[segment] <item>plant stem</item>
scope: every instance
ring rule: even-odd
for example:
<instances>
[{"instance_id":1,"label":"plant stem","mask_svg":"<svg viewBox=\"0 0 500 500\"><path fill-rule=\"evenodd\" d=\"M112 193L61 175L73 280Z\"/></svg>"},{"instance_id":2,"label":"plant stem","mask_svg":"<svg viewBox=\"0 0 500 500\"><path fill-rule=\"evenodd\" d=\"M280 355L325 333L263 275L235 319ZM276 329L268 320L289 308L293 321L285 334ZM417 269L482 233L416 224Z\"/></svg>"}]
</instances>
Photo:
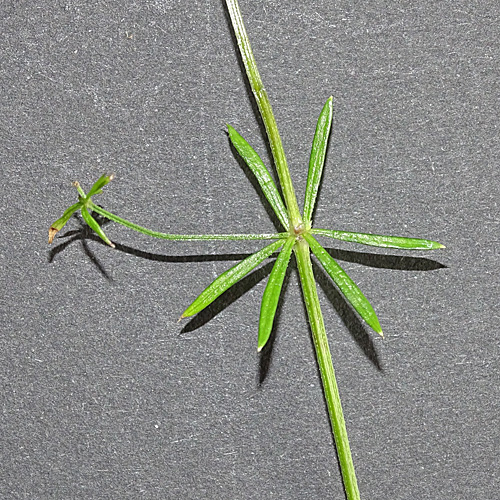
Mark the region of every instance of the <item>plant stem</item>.
<instances>
[{"instance_id":1,"label":"plant stem","mask_svg":"<svg viewBox=\"0 0 500 500\"><path fill-rule=\"evenodd\" d=\"M151 230L131 222L107 211L101 207L91 202L90 201L88 208L106 218L123 225L129 228L150 236L162 239L171 240L197 241L202 240L264 240L281 239L289 237L289 233L263 234L225 234L203 235L184 235L164 233Z\"/></svg>"},{"instance_id":2,"label":"plant stem","mask_svg":"<svg viewBox=\"0 0 500 500\"><path fill-rule=\"evenodd\" d=\"M246 31L239 6L237 0L226 0L234 31L250 85L261 115L268 137L277 171L285 200L288 210L291 223L293 227L299 227L302 221L290 175L282 143L270 102L268 96L261 79Z\"/></svg>"},{"instance_id":3,"label":"plant stem","mask_svg":"<svg viewBox=\"0 0 500 500\"><path fill-rule=\"evenodd\" d=\"M309 246L305 240L299 239L295 245L295 250L302 287L309 318L319 367L336 445L345 488L348 500L359 500L359 493L353 464L337 385L313 274L311 264ZM251 48L237 0L226 0L234 31L250 85L260 111L267 133L291 223L290 233L301 225L302 221L278 129L267 94L263 86Z\"/></svg>"},{"instance_id":4,"label":"plant stem","mask_svg":"<svg viewBox=\"0 0 500 500\"><path fill-rule=\"evenodd\" d=\"M319 301L311 263L309 246L305 240L301 239L295 244L295 252L304 298L306 305L316 353L317 361L319 366L332 429L334 436L345 489L348 500L360 500L355 472L348 440L347 432L330 352Z\"/></svg>"}]
</instances>

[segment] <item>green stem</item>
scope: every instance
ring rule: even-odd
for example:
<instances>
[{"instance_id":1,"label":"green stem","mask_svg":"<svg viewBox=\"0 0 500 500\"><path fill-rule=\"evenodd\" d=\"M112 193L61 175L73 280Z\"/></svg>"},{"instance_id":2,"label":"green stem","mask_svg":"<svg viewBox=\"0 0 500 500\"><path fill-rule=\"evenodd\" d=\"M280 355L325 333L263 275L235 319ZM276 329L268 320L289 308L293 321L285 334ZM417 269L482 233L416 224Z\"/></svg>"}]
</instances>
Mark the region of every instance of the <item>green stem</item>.
<instances>
[{"instance_id":1,"label":"green stem","mask_svg":"<svg viewBox=\"0 0 500 500\"><path fill-rule=\"evenodd\" d=\"M270 102L268 96L261 79L246 31L239 6L237 0L226 0L226 2L241 55L252 91L258 106L267 133L273 156L283 193L288 210L292 226L299 227L302 221L290 175L282 143Z\"/></svg>"},{"instance_id":2,"label":"green stem","mask_svg":"<svg viewBox=\"0 0 500 500\"><path fill-rule=\"evenodd\" d=\"M345 490L348 500L360 500L355 472L348 440L347 432L330 352L319 301L311 263L309 246L306 241L301 239L295 244L295 253L302 287L310 324L324 391L342 473Z\"/></svg>"},{"instance_id":3,"label":"green stem","mask_svg":"<svg viewBox=\"0 0 500 500\"><path fill-rule=\"evenodd\" d=\"M170 234L151 230L131 222L107 211L91 202L88 202L88 208L106 218L123 225L129 228L147 235L161 239L172 240L196 241L203 240L224 240L228 241L233 240L264 240L281 239L289 237L289 233L263 234L237 234L191 235Z\"/></svg>"}]
</instances>

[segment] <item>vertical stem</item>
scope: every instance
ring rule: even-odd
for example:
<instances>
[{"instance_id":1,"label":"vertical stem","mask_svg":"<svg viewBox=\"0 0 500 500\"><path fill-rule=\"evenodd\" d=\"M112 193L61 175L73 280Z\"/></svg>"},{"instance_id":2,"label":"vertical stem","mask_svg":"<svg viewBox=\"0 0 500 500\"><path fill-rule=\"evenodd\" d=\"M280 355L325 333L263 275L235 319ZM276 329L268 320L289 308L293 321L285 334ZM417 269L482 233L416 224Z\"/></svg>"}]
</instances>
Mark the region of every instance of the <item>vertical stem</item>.
<instances>
[{"instance_id":1,"label":"vertical stem","mask_svg":"<svg viewBox=\"0 0 500 500\"><path fill-rule=\"evenodd\" d=\"M340 463L346 494L348 500L360 500L359 493L353 464L339 395L322 315L311 265L309 246L305 240L301 239L295 243L295 252L305 301L309 318L325 396ZM292 226L297 227L303 222L301 217L277 126L267 94L263 86L251 48L237 0L226 0L234 31L250 85L265 126Z\"/></svg>"},{"instance_id":2,"label":"vertical stem","mask_svg":"<svg viewBox=\"0 0 500 500\"><path fill-rule=\"evenodd\" d=\"M282 143L270 102L268 96L261 79L246 31L239 6L237 0L226 0L226 2L241 55L252 91L256 101L265 126L286 204L292 225L298 227L302 221L290 175Z\"/></svg>"},{"instance_id":3,"label":"vertical stem","mask_svg":"<svg viewBox=\"0 0 500 500\"><path fill-rule=\"evenodd\" d=\"M298 268L315 347L317 360L320 370L323 387L338 454L345 489L348 500L360 500L355 472L348 440L347 432L330 352L311 264L309 247L305 240L299 240L295 246L295 251Z\"/></svg>"}]
</instances>

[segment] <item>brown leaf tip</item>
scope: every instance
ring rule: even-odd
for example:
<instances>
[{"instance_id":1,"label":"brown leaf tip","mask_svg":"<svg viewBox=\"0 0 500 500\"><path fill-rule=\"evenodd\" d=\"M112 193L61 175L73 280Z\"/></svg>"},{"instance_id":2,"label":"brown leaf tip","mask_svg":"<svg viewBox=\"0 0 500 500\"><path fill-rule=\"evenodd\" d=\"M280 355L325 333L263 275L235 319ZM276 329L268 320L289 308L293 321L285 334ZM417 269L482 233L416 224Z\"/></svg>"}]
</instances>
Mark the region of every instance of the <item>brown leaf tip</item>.
<instances>
[{"instance_id":1,"label":"brown leaf tip","mask_svg":"<svg viewBox=\"0 0 500 500\"><path fill-rule=\"evenodd\" d=\"M48 242L50 245L53 241L55 236L59 230L56 228L52 226L49 229L49 233Z\"/></svg>"}]
</instances>

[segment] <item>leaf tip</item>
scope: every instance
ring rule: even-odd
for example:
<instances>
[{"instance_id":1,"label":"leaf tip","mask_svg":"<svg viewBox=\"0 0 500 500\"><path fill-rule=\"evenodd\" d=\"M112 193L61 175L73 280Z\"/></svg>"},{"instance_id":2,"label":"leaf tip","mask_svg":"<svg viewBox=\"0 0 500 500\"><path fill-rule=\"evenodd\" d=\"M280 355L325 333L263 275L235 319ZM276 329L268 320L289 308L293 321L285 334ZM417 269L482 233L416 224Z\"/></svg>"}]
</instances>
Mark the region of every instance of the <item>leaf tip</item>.
<instances>
[{"instance_id":1,"label":"leaf tip","mask_svg":"<svg viewBox=\"0 0 500 500\"><path fill-rule=\"evenodd\" d=\"M56 228L52 226L49 229L48 244L51 244L53 241L55 236L59 230L59 229Z\"/></svg>"},{"instance_id":2,"label":"leaf tip","mask_svg":"<svg viewBox=\"0 0 500 500\"><path fill-rule=\"evenodd\" d=\"M257 349L257 353L261 353L266 346L268 342L268 339L267 339L263 342L259 340L258 343Z\"/></svg>"},{"instance_id":3,"label":"leaf tip","mask_svg":"<svg viewBox=\"0 0 500 500\"><path fill-rule=\"evenodd\" d=\"M442 244L439 244L438 249L442 249L446 248L446 246Z\"/></svg>"}]
</instances>

